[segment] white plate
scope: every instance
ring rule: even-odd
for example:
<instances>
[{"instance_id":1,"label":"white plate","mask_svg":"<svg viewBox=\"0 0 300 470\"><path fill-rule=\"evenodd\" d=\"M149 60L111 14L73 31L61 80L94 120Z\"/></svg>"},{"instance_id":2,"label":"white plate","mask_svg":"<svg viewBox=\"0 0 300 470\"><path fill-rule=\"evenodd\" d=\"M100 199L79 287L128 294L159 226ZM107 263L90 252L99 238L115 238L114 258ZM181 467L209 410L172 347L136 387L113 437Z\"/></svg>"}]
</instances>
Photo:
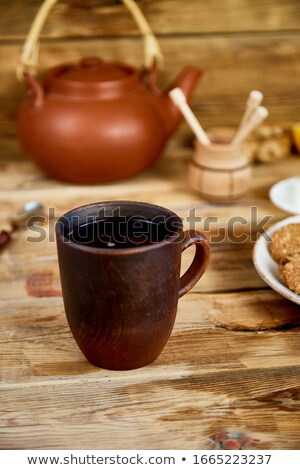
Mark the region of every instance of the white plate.
<instances>
[{"instance_id":1,"label":"white plate","mask_svg":"<svg viewBox=\"0 0 300 470\"><path fill-rule=\"evenodd\" d=\"M271 187L269 194L269 196L274 205L288 213L295 214L300 214L300 177L297 176L280 181Z\"/></svg>"},{"instance_id":2,"label":"white plate","mask_svg":"<svg viewBox=\"0 0 300 470\"><path fill-rule=\"evenodd\" d=\"M282 281L279 273L278 264L274 261L269 252L269 241L265 238L266 234L262 234L256 242L253 253L253 261L256 269L261 278L273 289L284 297L299 305L300 305L300 296L291 291ZM281 221L274 225L266 231L270 238L275 231L288 224L295 223L300 223L300 215L289 217Z\"/></svg>"}]
</instances>

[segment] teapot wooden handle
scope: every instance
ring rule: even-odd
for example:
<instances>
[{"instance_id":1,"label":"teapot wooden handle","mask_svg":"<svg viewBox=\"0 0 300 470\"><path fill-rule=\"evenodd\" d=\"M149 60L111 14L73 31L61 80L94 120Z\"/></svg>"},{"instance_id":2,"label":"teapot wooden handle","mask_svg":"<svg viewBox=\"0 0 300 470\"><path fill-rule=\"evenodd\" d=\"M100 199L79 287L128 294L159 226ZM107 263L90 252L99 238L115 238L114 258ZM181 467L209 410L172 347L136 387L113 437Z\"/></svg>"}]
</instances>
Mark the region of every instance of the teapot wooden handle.
<instances>
[{"instance_id":1,"label":"teapot wooden handle","mask_svg":"<svg viewBox=\"0 0 300 470\"><path fill-rule=\"evenodd\" d=\"M38 66L39 48L39 39L46 20L52 9L59 0L45 0L38 12L34 20L24 45L22 53L16 69L17 78L21 81L24 77L24 72L27 72L33 75L36 75ZM148 22L140 9L134 0L121 0L130 12L135 20L140 32L144 39L144 65L146 69L151 69L155 62L162 69L164 59L157 39L154 35Z\"/></svg>"}]
</instances>

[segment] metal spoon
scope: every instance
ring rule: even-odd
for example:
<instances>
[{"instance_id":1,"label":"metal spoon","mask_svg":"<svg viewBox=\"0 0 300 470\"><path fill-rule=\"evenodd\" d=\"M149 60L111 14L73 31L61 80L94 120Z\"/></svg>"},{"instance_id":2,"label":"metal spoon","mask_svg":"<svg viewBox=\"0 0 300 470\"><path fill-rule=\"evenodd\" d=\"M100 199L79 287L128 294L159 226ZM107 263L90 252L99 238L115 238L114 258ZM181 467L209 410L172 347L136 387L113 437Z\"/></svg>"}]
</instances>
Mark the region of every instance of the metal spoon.
<instances>
[{"instance_id":1,"label":"metal spoon","mask_svg":"<svg viewBox=\"0 0 300 470\"><path fill-rule=\"evenodd\" d=\"M11 217L9 221L11 225L11 230L8 231L3 229L0 233L0 249L4 247L11 239L13 233L19 229L27 227L29 222L32 224L34 221L34 216L40 215L43 211L44 207L39 201L35 201L28 202L21 208Z\"/></svg>"}]
</instances>

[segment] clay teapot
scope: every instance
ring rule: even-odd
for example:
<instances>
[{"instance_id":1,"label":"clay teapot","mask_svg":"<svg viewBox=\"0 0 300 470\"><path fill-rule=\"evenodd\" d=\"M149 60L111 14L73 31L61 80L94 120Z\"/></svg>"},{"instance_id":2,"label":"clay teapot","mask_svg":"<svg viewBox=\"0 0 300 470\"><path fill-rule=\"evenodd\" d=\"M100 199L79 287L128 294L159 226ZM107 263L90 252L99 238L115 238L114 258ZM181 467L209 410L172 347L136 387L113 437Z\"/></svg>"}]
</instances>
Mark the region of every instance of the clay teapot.
<instances>
[{"instance_id":1,"label":"clay teapot","mask_svg":"<svg viewBox=\"0 0 300 470\"><path fill-rule=\"evenodd\" d=\"M23 53L23 63L22 74L27 82L29 89L19 109L17 121L18 133L24 149L28 155L39 167L50 175L58 179L80 183L93 183L106 182L126 178L136 174L151 166L159 157L167 140L181 122L180 112L168 96L168 91L173 87L180 87L188 99L201 73L199 69L188 66L165 92L160 92L156 84L158 60L156 56L149 67L140 70L122 63L106 62L97 57L84 58L78 62L62 64L46 71L44 85L37 79L32 63ZM36 56L37 46L35 42L31 49L31 54ZM23 51L28 51L28 44Z\"/></svg>"},{"instance_id":2,"label":"clay teapot","mask_svg":"<svg viewBox=\"0 0 300 470\"><path fill-rule=\"evenodd\" d=\"M159 92L152 78L127 65L104 62L96 58L87 58L78 63L61 65L48 71L44 87L33 75L24 74L31 90L22 102L18 115L18 132L25 151L38 166L50 175L59 179L76 182L89 183L103 182L121 179L137 174L152 165L158 158L168 138L176 129L181 119L179 109L171 102L167 92ZM173 86L180 87L188 97L199 74L199 70L187 67Z\"/></svg>"}]
</instances>

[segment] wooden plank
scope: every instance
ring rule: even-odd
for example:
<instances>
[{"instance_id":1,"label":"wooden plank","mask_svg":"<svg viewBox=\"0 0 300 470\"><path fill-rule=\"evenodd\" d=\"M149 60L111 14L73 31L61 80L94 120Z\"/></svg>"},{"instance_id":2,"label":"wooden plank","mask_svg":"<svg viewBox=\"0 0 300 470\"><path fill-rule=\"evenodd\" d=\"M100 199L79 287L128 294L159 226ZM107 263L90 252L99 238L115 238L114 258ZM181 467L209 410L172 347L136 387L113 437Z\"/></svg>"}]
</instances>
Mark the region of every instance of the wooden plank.
<instances>
[{"instance_id":1,"label":"wooden plank","mask_svg":"<svg viewBox=\"0 0 300 470\"><path fill-rule=\"evenodd\" d=\"M259 88L265 95L265 103L270 111L270 122L293 121L299 120L298 100L299 92L299 78L300 36L292 34L282 35L248 35L228 37L206 37L164 38L161 43L166 56L166 66L160 77L160 84L163 89L186 64L193 64L205 69L205 75L197 90L193 100L193 106L204 127L222 125L237 126L243 111L249 90ZM41 60L42 68L66 61L79 59L85 55L98 54L106 59L124 60L137 65L142 63L142 47L137 39L100 39L95 40L47 43L41 46ZM0 87L0 134L5 135L15 135L15 117L18 105L24 92L24 87L15 79L15 66L20 50L20 45L0 45L1 62L0 67L1 82ZM181 132L190 139L191 133L184 124Z\"/></svg>"},{"instance_id":2,"label":"wooden plank","mask_svg":"<svg viewBox=\"0 0 300 470\"><path fill-rule=\"evenodd\" d=\"M297 331L271 332L256 334L213 329L202 321L198 309L209 305L210 297L202 297L202 303L191 305L193 294L180 301L177 326L165 350L157 361L149 367L129 372L111 372L95 368L85 361L71 337L60 304L37 300L35 308L18 305L16 314L11 310L1 314L1 380L2 411L0 415L1 447L6 449L27 448L80 448L89 449L114 448L116 439L120 448L173 449L214 448L210 436L216 431L242 432L259 441L254 446L259 449L296 449L299 445L299 382L300 362L299 335Z\"/></svg>"},{"instance_id":3,"label":"wooden plank","mask_svg":"<svg viewBox=\"0 0 300 470\"><path fill-rule=\"evenodd\" d=\"M188 5L182 0L137 0L139 4L156 33L160 35L178 34L252 31L299 30L300 16L299 2L295 0L288 0L284 2L277 0L228 0L221 2L217 0L189 0ZM84 2L76 0L62 0L57 5L48 19L43 35L50 38L77 36L95 36L128 35L137 34L134 22L119 0L85 0ZM38 8L41 4L40 0L10 0L0 2L0 38L14 38L23 39L27 33Z\"/></svg>"},{"instance_id":4,"label":"wooden plank","mask_svg":"<svg viewBox=\"0 0 300 470\"><path fill-rule=\"evenodd\" d=\"M123 376L116 380L112 378L100 379L99 374L91 381L86 373L77 383L71 380L64 382L40 383L33 387L13 386L1 391L6 405L1 418L1 447L7 449L115 449L116 445L121 449L215 449L211 436L217 431L243 434L256 441L249 449L299 449L299 378L299 367L278 368L266 370L232 370L196 375L192 378L169 375L164 368L160 369L160 377L152 381L147 377L126 381Z\"/></svg>"}]
</instances>

